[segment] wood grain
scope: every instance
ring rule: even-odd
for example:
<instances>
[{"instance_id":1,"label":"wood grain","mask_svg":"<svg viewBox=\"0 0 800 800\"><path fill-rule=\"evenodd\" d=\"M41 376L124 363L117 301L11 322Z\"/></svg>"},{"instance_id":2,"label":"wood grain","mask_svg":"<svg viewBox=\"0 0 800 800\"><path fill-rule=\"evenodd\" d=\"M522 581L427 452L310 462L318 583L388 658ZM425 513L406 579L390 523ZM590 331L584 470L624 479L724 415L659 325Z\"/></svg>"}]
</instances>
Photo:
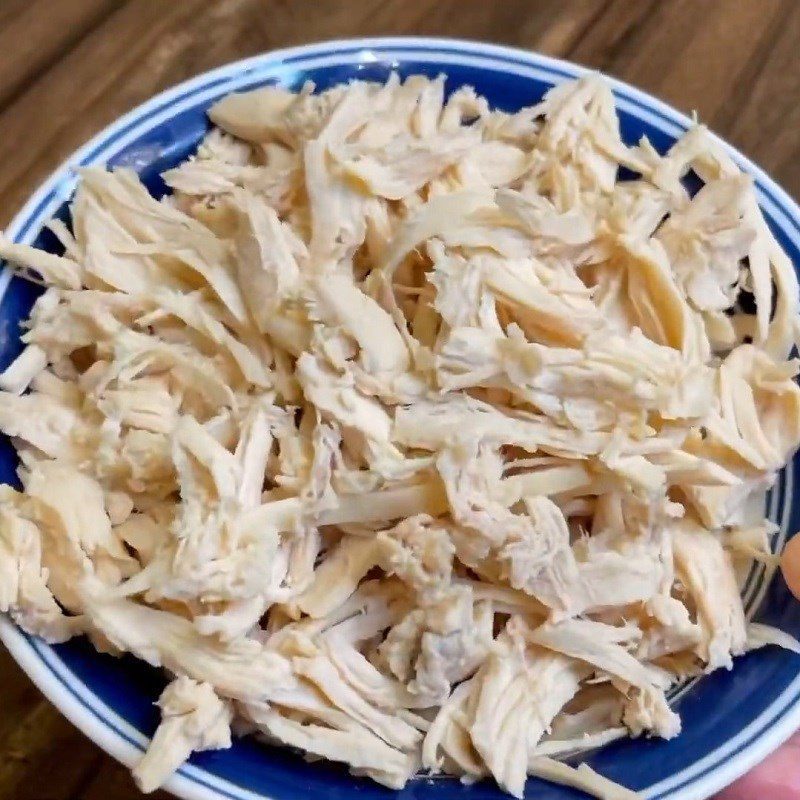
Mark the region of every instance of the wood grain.
<instances>
[{"instance_id":1,"label":"wood grain","mask_svg":"<svg viewBox=\"0 0 800 800\"><path fill-rule=\"evenodd\" d=\"M0 105L6 104L14 97L27 90L34 81L62 58L64 54L107 16L121 5L122 0L65 0L55 3L44 0L26 0L26 2L9 2L5 4L3 17L0 17Z\"/></svg>"},{"instance_id":2,"label":"wood grain","mask_svg":"<svg viewBox=\"0 0 800 800\"><path fill-rule=\"evenodd\" d=\"M627 80L685 110L693 112L763 166L797 198L800 192L800 2L793 0L298 0L0 0L0 226L8 221L32 190L63 158L113 119L167 86L225 62L278 47L338 37L387 34L444 35L504 43L569 58ZM80 734L45 701L4 651L0 651L0 800L127 800L140 796L125 771Z\"/></svg>"}]
</instances>

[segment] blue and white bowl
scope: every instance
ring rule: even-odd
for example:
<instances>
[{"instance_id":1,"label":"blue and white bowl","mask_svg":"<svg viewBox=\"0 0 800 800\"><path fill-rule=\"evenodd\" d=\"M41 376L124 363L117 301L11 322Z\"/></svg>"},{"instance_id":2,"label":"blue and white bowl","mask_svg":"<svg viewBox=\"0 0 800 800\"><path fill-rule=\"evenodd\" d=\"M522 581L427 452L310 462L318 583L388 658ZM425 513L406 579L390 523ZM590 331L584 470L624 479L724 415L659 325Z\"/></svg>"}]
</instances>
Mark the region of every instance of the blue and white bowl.
<instances>
[{"instance_id":1,"label":"blue and white bowl","mask_svg":"<svg viewBox=\"0 0 800 800\"><path fill-rule=\"evenodd\" d=\"M448 75L448 89L469 83L495 106L510 111L537 101L549 86L584 73L582 68L562 61L510 48L444 39L390 38L336 41L273 52L217 69L170 89L121 118L76 153L38 190L6 231L10 239L55 249L57 242L41 226L54 215L66 215L66 203L76 185L76 167L95 164L136 168L154 194L165 190L158 174L189 156L209 126L205 114L210 104L228 93L276 83L295 90L309 78L321 89L355 78L384 81L393 69L402 74ZM675 691L673 701L683 720L683 733L674 741L644 740L618 742L596 751L586 758L593 769L656 800L701 800L727 784L761 760L800 726L800 656L770 647L738 659L732 672L721 671ZM99 655L83 639L52 647L22 632L0 616L0 638L39 688L73 723L109 753L129 766L138 760L159 719L153 704L165 682L162 674L133 659ZM299 755L245 738L236 741L230 750L196 754L166 785L171 792L188 800L297 800L298 796L386 800L395 794L335 765L305 762ZM624 138L632 143L645 134L660 151L666 149L691 124L689 119L661 102L621 82L612 80ZM726 144L727 151L755 180L766 219L796 266L800 269L800 208L761 170ZM754 567L744 589L748 614L800 637L800 609L780 579ZM20 350L18 322L26 317L38 289L6 272L0 279L0 367L7 365ZM455 780L419 778L399 793L401 800L500 800L504 795L489 781L466 787ZM768 501L768 514L778 525L776 549L800 526L800 502L793 499L794 461L782 474ZM531 779L526 794L539 800L578 800L582 793ZM16 458L9 440L0 440L0 480L15 483Z\"/></svg>"}]
</instances>

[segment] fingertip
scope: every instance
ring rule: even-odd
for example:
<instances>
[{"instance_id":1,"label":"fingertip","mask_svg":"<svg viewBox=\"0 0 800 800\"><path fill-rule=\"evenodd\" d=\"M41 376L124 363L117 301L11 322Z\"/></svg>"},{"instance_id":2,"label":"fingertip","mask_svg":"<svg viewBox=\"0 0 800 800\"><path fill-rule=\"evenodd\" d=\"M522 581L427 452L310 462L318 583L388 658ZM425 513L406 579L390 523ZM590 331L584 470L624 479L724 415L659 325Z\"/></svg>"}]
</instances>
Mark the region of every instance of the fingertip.
<instances>
[{"instance_id":1,"label":"fingertip","mask_svg":"<svg viewBox=\"0 0 800 800\"><path fill-rule=\"evenodd\" d=\"M787 743L748 773L720 793L714 800L761 800L766 797L770 800L800 800L800 736L795 735Z\"/></svg>"}]
</instances>

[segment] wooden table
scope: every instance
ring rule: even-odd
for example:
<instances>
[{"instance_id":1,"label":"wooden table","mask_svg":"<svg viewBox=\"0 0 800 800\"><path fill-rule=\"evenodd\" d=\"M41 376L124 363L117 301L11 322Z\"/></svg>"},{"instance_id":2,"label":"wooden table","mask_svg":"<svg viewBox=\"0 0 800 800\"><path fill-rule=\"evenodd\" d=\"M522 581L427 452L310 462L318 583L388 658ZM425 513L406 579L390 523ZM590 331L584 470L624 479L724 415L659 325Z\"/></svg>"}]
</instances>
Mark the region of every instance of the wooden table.
<instances>
[{"instance_id":1,"label":"wooden table","mask_svg":"<svg viewBox=\"0 0 800 800\"><path fill-rule=\"evenodd\" d=\"M36 185L70 152L116 117L167 86L227 61L286 45L345 36L393 34L446 35L499 42L568 58L620 77L699 117L765 168L796 197L800 197L800 8L799 0L170 0L0 0L0 225L5 224ZM79 733L44 700L4 651L0 653L0 800L123 800L139 796L126 772Z\"/></svg>"}]
</instances>

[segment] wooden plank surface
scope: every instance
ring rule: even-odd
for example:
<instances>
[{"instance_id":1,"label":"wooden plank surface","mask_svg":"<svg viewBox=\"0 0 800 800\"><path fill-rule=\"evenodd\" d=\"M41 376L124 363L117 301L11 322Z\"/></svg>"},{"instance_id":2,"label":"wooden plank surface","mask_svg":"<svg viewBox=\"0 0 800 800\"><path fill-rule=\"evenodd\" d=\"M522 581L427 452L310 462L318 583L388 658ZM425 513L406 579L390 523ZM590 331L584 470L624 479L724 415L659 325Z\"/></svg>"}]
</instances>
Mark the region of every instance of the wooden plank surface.
<instances>
[{"instance_id":1,"label":"wooden plank surface","mask_svg":"<svg viewBox=\"0 0 800 800\"><path fill-rule=\"evenodd\" d=\"M800 191L800 2L793 0L348 0L0 0L0 226L8 221L28 195L64 157L117 116L171 84L228 61L278 47L335 37L390 34L445 35L504 43L569 58L627 80L687 111L692 111L771 173L796 198ZM5 652L0 651L0 800L122 800L139 797L125 771L81 735L42 698Z\"/></svg>"}]
</instances>

